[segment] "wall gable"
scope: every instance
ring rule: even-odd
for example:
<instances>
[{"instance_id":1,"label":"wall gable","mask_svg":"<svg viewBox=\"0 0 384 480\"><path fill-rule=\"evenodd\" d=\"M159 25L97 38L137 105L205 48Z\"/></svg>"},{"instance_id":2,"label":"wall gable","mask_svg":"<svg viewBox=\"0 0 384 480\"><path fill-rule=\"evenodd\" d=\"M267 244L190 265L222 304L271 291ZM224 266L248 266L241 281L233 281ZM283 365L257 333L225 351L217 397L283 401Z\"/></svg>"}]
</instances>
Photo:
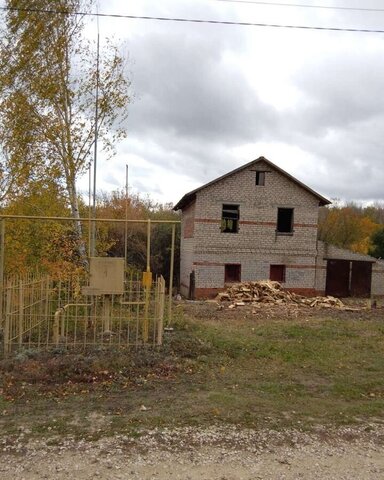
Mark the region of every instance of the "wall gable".
<instances>
[{"instance_id":1,"label":"wall gable","mask_svg":"<svg viewBox=\"0 0 384 480\"><path fill-rule=\"evenodd\" d=\"M239 188L241 188L244 180L243 171L254 171L254 185L256 185L256 171L265 171L266 173L270 170L280 174L283 178L284 176L288 182L302 190L304 190L316 199L319 205L325 205L331 203L327 199L323 197L298 180L263 157L259 157L259 158L228 173L184 195L180 201L174 206L174 210L183 209L195 199L197 195L207 189L211 189L215 185L220 184L225 185L230 178L233 183L233 178L239 178ZM257 185L262 189L262 186Z\"/></svg>"}]
</instances>

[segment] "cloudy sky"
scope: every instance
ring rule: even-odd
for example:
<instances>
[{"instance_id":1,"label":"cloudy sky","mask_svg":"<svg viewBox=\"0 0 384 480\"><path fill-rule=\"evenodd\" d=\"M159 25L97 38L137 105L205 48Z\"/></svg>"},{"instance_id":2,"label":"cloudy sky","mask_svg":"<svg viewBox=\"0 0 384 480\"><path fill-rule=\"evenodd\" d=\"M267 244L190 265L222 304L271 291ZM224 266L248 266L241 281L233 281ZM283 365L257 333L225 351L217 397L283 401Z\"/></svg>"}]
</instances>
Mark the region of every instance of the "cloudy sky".
<instances>
[{"instance_id":1,"label":"cloudy sky","mask_svg":"<svg viewBox=\"0 0 384 480\"><path fill-rule=\"evenodd\" d=\"M98 172L98 189L111 190L125 187L125 165L129 164L129 184L131 189L160 201L176 203L183 194L229 171L262 155L326 197L365 202L384 200L384 92L384 34L202 24L119 18L102 18L99 22L101 41L112 34L123 43L123 50L128 59L134 102L129 106L128 137L117 147L117 155L106 163L100 158ZM308 7L282 6L290 0L280 0L279 5L239 1L205 0L99 0L100 13L289 25L384 30L384 6L382 0L296 0L289 3L304 4ZM309 8L308 6L347 7L349 9ZM86 190L87 178L79 185Z\"/></svg>"}]
</instances>

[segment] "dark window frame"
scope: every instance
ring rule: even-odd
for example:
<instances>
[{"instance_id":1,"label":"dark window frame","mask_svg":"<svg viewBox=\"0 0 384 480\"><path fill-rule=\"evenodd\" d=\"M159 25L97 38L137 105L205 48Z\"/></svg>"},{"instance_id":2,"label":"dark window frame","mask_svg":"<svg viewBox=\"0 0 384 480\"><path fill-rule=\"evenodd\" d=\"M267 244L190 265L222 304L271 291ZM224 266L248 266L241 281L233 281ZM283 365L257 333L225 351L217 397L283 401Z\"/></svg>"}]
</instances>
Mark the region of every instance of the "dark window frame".
<instances>
[{"instance_id":1,"label":"dark window frame","mask_svg":"<svg viewBox=\"0 0 384 480\"><path fill-rule=\"evenodd\" d=\"M237 283L241 282L241 264L237 263L233 263L229 264L225 264L224 267L224 283Z\"/></svg>"},{"instance_id":2,"label":"dark window frame","mask_svg":"<svg viewBox=\"0 0 384 480\"><path fill-rule=\"evenodd\" d=\"M281 283L285 283L286 281L286 265L280 264L271 264L270 267L270 273L269 277L271 281L277 281Z\"/></svg>"},{"instance_id":3,"label":"dark window frame","mask_svg":"<svg viewBox=\"0 0 384 480\"><path fill-rule=\"evenodd\" d=\"M222 233L238 233L239 231L240 209L240 205L236 204L223 204L222 207L221 230Z\"/></svg>"},{"instance_id":4,"label":"dark window frame","mask_svg":"<svg viewBox=\"0 0 384 480\"><path fill-rule=\"evenodd\" d=\"M259 170L261 171L256 171L255 181L255 185L258 186L265 186L266 174L266 173L267 172Z\"/></svg>"},{"instance_id":5,"label":"dark window frame","mask_svg":"<svg viewBox=\"0 0 384 480\"><path fill-rule=\"evenodd\" d=\"M293 235L294 231L293 227L294 225L294 208L288 207L279 207L277 213L277 218L276 233L279 235Z\"/></svg>"}]
</instances>

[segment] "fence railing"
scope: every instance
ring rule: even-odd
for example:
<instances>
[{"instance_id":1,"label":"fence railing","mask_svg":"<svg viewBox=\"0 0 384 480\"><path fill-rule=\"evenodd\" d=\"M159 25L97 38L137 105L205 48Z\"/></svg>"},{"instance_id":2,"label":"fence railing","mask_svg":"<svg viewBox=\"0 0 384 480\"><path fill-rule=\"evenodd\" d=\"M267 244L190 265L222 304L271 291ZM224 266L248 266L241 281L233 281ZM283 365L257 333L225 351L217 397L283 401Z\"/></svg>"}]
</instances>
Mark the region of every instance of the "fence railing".
<instances>
[{"instance_id":1,"label":"fence railing","mask_svg":"<svg viewBox=\"0 0 384 480\"><path fill-rule=\"evenodd\" d=\"M43 344L49 343L49 320L50 296L51 290L49 277L28 275L22 278L14 278L9 280L5 285L3 289L3 323L4 353L8 353L11 344L19 347L23 346L27 348L32 348L32 343L39 349Z\"/></svg>"},{"instance_id":2,"label":"fence railing","mask_svg":"<svg viewBox=\"0 0 384 480\"><path fill-rule=\"evenodd\" d=\"M150 285L143 286L140 276L131 274L124 282L124 293L120 295L98 295L82 294L80 278L73 278L69 281L58 281L47 276L27 276L20 278L14 278L4 282L2 296L2 319L0 325L3 333L2 352L5 356L21 349L41 350L53 348L72 349L85 349L95 347L126 347L146 345L162 345L165 298L165 280L160 276Z\"/></svg>"}]
</instances>

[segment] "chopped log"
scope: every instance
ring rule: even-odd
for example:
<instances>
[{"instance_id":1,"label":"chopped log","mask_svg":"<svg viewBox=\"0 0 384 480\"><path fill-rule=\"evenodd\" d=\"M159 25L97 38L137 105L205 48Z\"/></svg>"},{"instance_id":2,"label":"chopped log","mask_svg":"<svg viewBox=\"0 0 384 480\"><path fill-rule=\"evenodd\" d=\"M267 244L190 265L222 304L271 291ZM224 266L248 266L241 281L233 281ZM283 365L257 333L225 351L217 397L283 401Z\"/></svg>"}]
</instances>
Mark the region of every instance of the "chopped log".
<instances>
[{"instance_id":1,"label":"chopped log","mask_svg":"<svg viewBox=\"0 0 384 480\"><path fill-rule=\"evenodd\" d=\"M309 298L287 291L283 290L282 286L279 282L266 280L254 281L238 283L228 285L225 291L218 294L216 298L217 302L233 302L229 305L229 309L251 303L253 305L261 306L261 304L268 304L304 306L308 306L314 308L332 308L346 309L347 307L338 299L332 296L324 297L315 297Z\"/></svg>"}]
</instances>

